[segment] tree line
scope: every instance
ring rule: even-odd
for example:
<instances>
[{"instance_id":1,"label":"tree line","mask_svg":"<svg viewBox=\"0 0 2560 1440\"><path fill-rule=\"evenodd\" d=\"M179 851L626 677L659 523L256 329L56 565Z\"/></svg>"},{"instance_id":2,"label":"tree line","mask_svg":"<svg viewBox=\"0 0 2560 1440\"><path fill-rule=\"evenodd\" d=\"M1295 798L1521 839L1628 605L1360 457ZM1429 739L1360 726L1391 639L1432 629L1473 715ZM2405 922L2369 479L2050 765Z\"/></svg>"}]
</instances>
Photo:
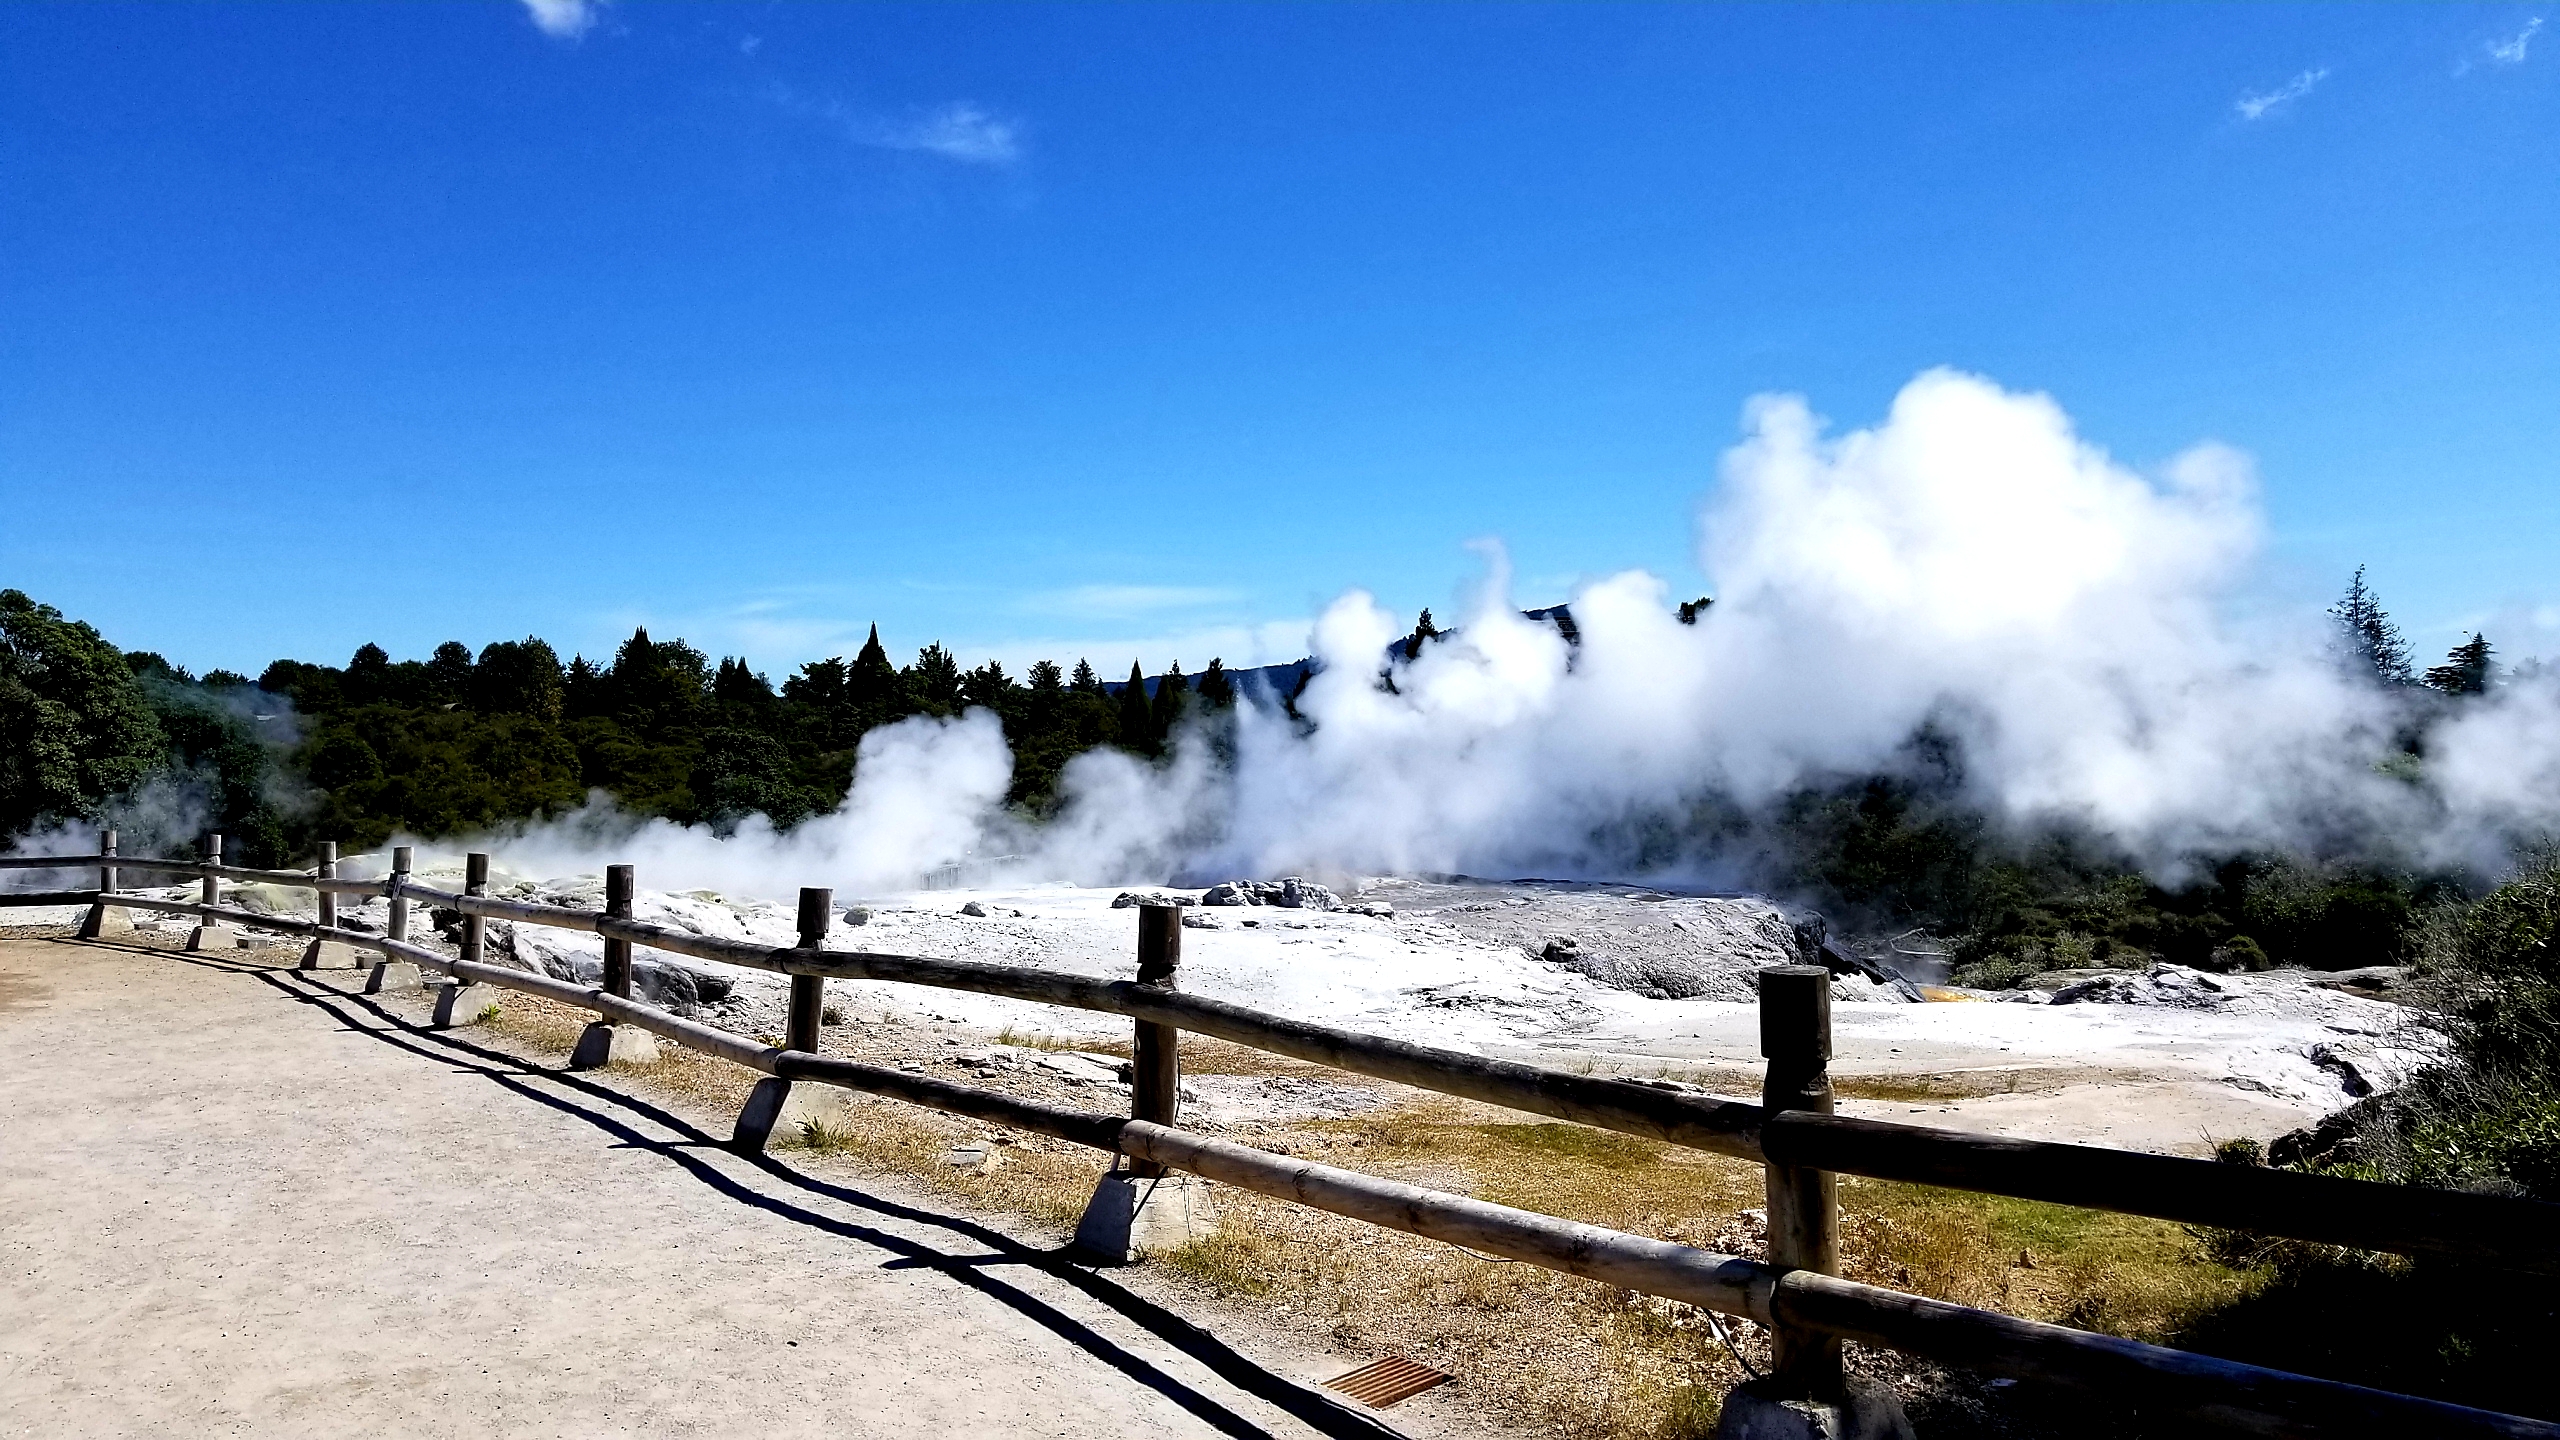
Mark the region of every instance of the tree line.
<instances>
[{"instance_id":1,"label":"tree line","mask_svg":"<svg viewBox=\"0 0 2560 1440\"><path fill-rule=\"evenodd\" d=\"M1194 679L1175 664L1152 681L1134 660L1127 681L1107 685L1084 659L1068 671L1044 659L1018 680L994 660L964 670L945 646L929 643L905 666L892 663L875 627L855 655L805 663L778 685L737 657L713 661L694 645L637 630L601 665L532 637L471 648L449 640L423 660L393 660L378 644L361 645L342 667L283 658L253 678L218 669L197 677L155 652L122 652L89 627L14 590L0 593L0 835L15 835L48 818L95 817L157 776L178 779L204 792L207 816L249 865L284 864L323 838L372 847L398 831L432 837L565 812L600 790L629 812L725 830L758 813L784 828L838 806L850 787L864 734L913 715L951 716L981 706L997 715L1016 760L1008 801L1036 817L1054 808L1059 774L1074 756L1104 744L1157 757L1189 715L1214 720L1237 703L1233 679L1216 658Z\"/></svg>"},{"instance_id":2,"label":"tree line","mask_svg":"<svg viewBox=\"0 0 2560 1440\"><path fill-rule=\"evenodd\" d=\"M1152 681L1134 661L1126 681L1107 685L1083 659L1070 671L1043 660L1018 680L993 660L967 670L938 642L895 665L875 629L855 654L804 663L777 686L745 663L637 630L601 665L532 637L471 649L448 641L423 660L394 661L379 645L362 645L343 667L279 659L254 678L218 670L197 678L158 654L120 651L90 627L12 590L0 593L0 836L52 818L95 817L158 777L180 781L249 864L299 862L318 838L370 847L400 831L434 838L564 812L601 790L628 812L725 830L758 813L787 828L842 803L866 732L913 715L951 716L978 705L998 716L1015 761L1009 801L1034 818L1052 811L1065 764L1099 745L1157 757L1187 715L1217 721L1237 704L1236 684L1216 659L1194 680L1176 664ZM2165 959L2220 968L2381 962L2404 952L2418 913L2459 878L2415 874L2373 854L2198 856L2197 881L2163 890L2104 838L2051 826L2025 835L1997 827L1966 799L1960 747L1925 728L1880 773L1808 782L1775 806L1749 813L1695 798L1628 859L1637 868L1736 855L1766 889L1805 898L1854 925L1920 927L1954 940L1964 979L1996 987L2053 969ZM2429 713L2471 702L2503 682L2487 639L2475 634L2424 674L2360 568L2332 611L2340 663L2410 702L2400 760L2421 761ZM1382 661L1381 688L1395 688L1394 667L1446 636L1427 612ZM1681 608L1692 625L1708 613L1704 600Z\"/></svg>"}]
</instances>

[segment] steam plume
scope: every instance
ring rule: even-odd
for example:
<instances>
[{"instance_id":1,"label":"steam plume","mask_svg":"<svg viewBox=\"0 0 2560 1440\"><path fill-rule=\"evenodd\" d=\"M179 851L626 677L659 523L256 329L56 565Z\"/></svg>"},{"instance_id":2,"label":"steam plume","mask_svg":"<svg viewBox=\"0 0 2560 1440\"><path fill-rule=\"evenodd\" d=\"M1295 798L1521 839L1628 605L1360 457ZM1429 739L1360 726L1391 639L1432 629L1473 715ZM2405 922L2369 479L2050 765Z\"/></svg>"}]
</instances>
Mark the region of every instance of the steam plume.
<instances>
[{"instance_id":1,"label":"steam plume","mask_svg":"<svg viewBox=\"0 0 2560 1440\"><path fill-rule=\"evenodd\" d=\"M992 716L908 720L868 736L847 805L785 837L753 826L726 842L661 823L618 838L617 853L700 883L770 889L777 878L827 876L852 891L910 886L924 869L973 856L1022 855L1027 873L1092 883L1163 880L1176 873L1377 872L1620 873L1639 865L1710 866L1712 856L1661 852L1648 841L1696 801L1759 806L1811 780L1890 769L1923 725L1959 744L1970 800L1999 818L2091 826L2167 871L2188 854L2263 845L2333 847L2344 837L2390 835L2416 858L2495 868L2508 845L2560 821L2560 695L2540 679L2512 683L2438 729L2421 778L2384 765L2408 703L2339 669L2319 618L2246 628L2228 618L2233 592L2250 578L2263 531L2249 460L2224 446L2203 444L2144 477L2082 440L2054 401L1942 369L1911 381L1879 425L1833 436L1797 397L1756 398L1700 518L1701 558L1722 592L1705 620L1679 624L1660 580L1636 571L1603 578L1571 598L1581 644L1520 616L1499 551L1458 632L1399 670L1393 692L1376 683L1383 653L1405 628L1357 591L1325 610L1310 640L1322 668L1298 703L1312 729L1267 709L1240 711L1228 764L1195 734L1160 768L1111 751L1083 755L1063 775L1061 817L1034 831L1001 811L1010 760ZM572 824L535 830L514 847L568 859L595 838Z\"/></svg>"}]
</instances>

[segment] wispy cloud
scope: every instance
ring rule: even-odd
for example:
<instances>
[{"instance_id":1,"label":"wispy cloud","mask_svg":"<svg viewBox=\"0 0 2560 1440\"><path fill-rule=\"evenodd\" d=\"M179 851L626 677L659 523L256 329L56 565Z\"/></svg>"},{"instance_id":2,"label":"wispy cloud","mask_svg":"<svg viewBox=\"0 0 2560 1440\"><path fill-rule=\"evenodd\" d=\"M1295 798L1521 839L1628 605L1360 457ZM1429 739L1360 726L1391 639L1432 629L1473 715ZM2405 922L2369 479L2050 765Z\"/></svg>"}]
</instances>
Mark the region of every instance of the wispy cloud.
<instances>
[{"instance_id":1,"label":"wispy cloud","mask_svg":"<svg viewBox=\"0 0 2560 1440\"><path fill-rule=\"evenodd\" d=\"M2521 64L2527 59L2530 43L2543 25L2543 17L2537 16L2532 18L2515 34L2503 40L2487 42L2485 48L2489 61L2503 65Z\"/></svg>"},{"instance_id":2,"label":"wispy cloud","mask_svg":"<svg viewBox=\"0 0 2560 1440\"><path fill-rule=\"evenodd\" d=\"M870 148L930 154L959 163L995 167L1009 166L1023 157L1022 126L973 102L955 102L899 120L855 108L839 100L811 98L777 81L767 89L770 100L787 111L818 120L840 131L851 143Z\"/></svg>"},{"instance_id":3,"label":"wispy cloud","mask_svg":"<svg viewBox=\"0 0 2560 1440\"><path fill-rule=\"evenodd\" d=\"M2247 121L2257 121L2307 95L2329 75L2327 68L2302 71L2285 84L2271 91L2244 94L2235 104L2235 110Z\"/></svg>"},{"instance_id":4,"label":"wispy cloud","mask_svg":"<svg viewBox=\"0 0 2560 1440\"><path fill-rule=\"evenodd\" d=\"M574 40L580 38L598 22L606 0L522 0L534 23L545 34L561 39Z\"/></svg>"},{"instance_id":5,"label":"wispy cloud","mask_svg":"<svg viewBox=\"0 0 2560 1440\"><path fill-rule=\"evenodd\" d=\"M1091 619L1128 618L1230 602L1241 598L1237 591L1212 587L1091 584L1027 596L1022 607L1035 613Z\"/></svg>"},{"instance_id":6,"label":"wispy cloud","mask_svg":"<svg viewBox=\"0 0 2560 1440\"><path fill-rule=\"evenodd\" d=\"M1000 166L1012 163L1020 157L1019 126L1014 122L996 117L975 104L958 101L911 123L876 126L862 142L886 149L926 152L962 163Z\"/></svg>"}]
</instances>

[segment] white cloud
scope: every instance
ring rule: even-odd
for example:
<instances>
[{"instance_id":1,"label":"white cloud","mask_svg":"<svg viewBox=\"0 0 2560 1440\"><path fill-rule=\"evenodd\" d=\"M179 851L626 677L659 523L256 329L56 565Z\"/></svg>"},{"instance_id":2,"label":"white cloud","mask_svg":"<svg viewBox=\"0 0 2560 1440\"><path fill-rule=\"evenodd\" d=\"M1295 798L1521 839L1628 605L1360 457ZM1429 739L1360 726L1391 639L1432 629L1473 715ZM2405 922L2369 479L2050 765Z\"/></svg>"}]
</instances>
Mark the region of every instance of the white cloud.
<instances>
[{"instance_id":1,"label":"white cloud","mask_svg":"<svg viewBox=\"0 0 2560 1440\"><path fill-rule=\"evenodd\" d=\"M2537 16L2532 18L2514 35L2502 41L2490 41L2485 48L2489 59L2494 63L2506 65L2520 64L2527 59L2530 43L2544 23L2542 17Z\"/></svg>"},{"instance_id":2,"label":"white cloud","mask_svg":"<svg viewBox=\"0 0 2560 1440\"><path fill-rule=\"evenodd\" d=\"M806 96L777 81L767 91L770 101L786 111L832 126L854 144L871 148L932 154L960 163L999 167L1013 164L1022 157L1022 127L1018 121L1003 118L974 103L959 100L901 122L856 108L842 101Z\"/></svg>"},{"instance_id":3,"label":"white cloud","mask_svg":"<svg viewBox=\"0 0 2560 1440\"><path fill-rule=\"evenodd\" d=\"M598 22L606 0L522 0L535 25L546 34L561 39L579 39Z\"/></svg>"},{"instance_id":4,"label":"white cloud","mask_svg":"<svg viewBox=\"0 0 2560 1440\"><path fill-rule=\"evenodd\" d=\"M962 163L1000 166L1012 163L1020 157L1019 128L1015 122L1001 119L972 103L956 101L911 124L877 126L863 142L882 148L926 152Z\"/></svg>"},{"instance_id":5,"label":"white cloud","mask_svg":"<svg viewBox=\"0 0 2560 1440\"><path fill-rule=\"evenodd\" d=\"M2307 95L2329 75L2327 68L2302 71L2284 85L2272 91L2245 94L2235 104L2235 109L2246 120L2255 121Z\"/></svg>"}]
</instances>

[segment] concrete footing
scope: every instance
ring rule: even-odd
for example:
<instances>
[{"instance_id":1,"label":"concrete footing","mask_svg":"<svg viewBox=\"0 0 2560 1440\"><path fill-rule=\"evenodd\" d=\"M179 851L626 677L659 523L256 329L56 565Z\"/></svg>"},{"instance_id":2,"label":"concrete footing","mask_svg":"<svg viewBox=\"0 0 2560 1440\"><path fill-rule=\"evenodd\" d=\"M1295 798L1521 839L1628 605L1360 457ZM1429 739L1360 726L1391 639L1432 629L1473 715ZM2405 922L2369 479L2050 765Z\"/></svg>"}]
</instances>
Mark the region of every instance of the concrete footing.
<instances>
[{"instance_id":1,"label":"concrete footing","mask_svg":"<svg viewBox=\"0 0 2560 1440\"><path fill-rule=\"evenodd\" d=\"M224 926L207 924L194 927L185 948L190 951L224 951L244 948L244 938L241 932Z\"/></svg>"},{"instance_id":2,"label":"concrete footing","mask_svg":"<svg viewBox=\"0 0 2560 1440\"><path fill-rule=\"evenodd\" d=\"M421 969L415 962L385 960L372 965L364 990L365 994L377 994L394 991L418 990L424 982ZM306 957L305 968L337 968L333 966L311 967Z\"/></svg>"},{"instance_id":3,"label":"concrete footing","mask_svg":"<svg viewBox=\"0 0 2560 1440\"><path fill-rule=\"evenodd\" d=\"M93 904L86 913L78 932L81 939L103 939L127 937L135 932L129 911L125 907Z\"/></svg>"},{"instance_id":4,"label":"concrete footing","mask_svg":"<svg viewBox=\"0 0 2560 1440\"><path fill-rule=\"evenodd\" d=\"M1115 1171L1101 1178L1076 1229L1074 1247L1088 1258L1111 1264L1133 1263L1149 1253L1162 1254L1214 1234L1219 1224L1206 1180L1181 1173L1148 1179Z\"/></svg>"},{"instance_id":5,"label":"concrete footing","mask_svg":"<svg viewBox=\"0 0 2560 1440\"><path fill-rule=\"evenodd\" d=\"M500 991L496 986L447 983L437 986L435 1009L431 1024L433 1028L449 1028L480 1023L485 1012L494 1009L499 1002Z\"/></svg>"},{"instance_id":6,"label":"concrete footing","mask_svg":"<svg viewBox=\"0 0 2560 1440\"><path fill-rule=\"evenodd\" d=\"M1769 1379L1746 1382L1726 1396L1713 1440L1913 1440L1913 1431L1894 1393L1882 1386L1852 1381L1845 1398L1835 1402L1774 1397Z\"/></svg>"},{"instance_id":7,"label":"concrete footing","mask_svg":"<svg viewBox=\"0 0 2560 1440\"><path fill-rule=\"evenodd\" d=\"M321 939L315 939L306 946L299 968L307 970L358 969L362 962L360 954L355 947L344 942Z\"/></svg>"},{"instance_id":8,"label":"concrete footing","mask_svg":"<svg viewBox=\"0 0 2560 1440\"><path fill-rule=\"evenodd\" d=\"M768 1076L757 1083L740 1113L733 1132L732 1147L748 1154L807 1145L811 1128L841 1130L850 1126L854 1102L853 1093L839 1087L813 1082L795 1082Z\"/></svg>"},{"instance_id":9,"label":"concrete footing","mask_svg":"<svg viewBox=\"0 0 2560 1440\"><path fill-rule=\"evenodd\" d=\"M573 1070L589 1070L613 1064L636 1065L655 1064L660 1058L655 1035L635 1026L595 1022L586 1027L575 1046L568 1067Z\"/></svg>"}]
</instances>

